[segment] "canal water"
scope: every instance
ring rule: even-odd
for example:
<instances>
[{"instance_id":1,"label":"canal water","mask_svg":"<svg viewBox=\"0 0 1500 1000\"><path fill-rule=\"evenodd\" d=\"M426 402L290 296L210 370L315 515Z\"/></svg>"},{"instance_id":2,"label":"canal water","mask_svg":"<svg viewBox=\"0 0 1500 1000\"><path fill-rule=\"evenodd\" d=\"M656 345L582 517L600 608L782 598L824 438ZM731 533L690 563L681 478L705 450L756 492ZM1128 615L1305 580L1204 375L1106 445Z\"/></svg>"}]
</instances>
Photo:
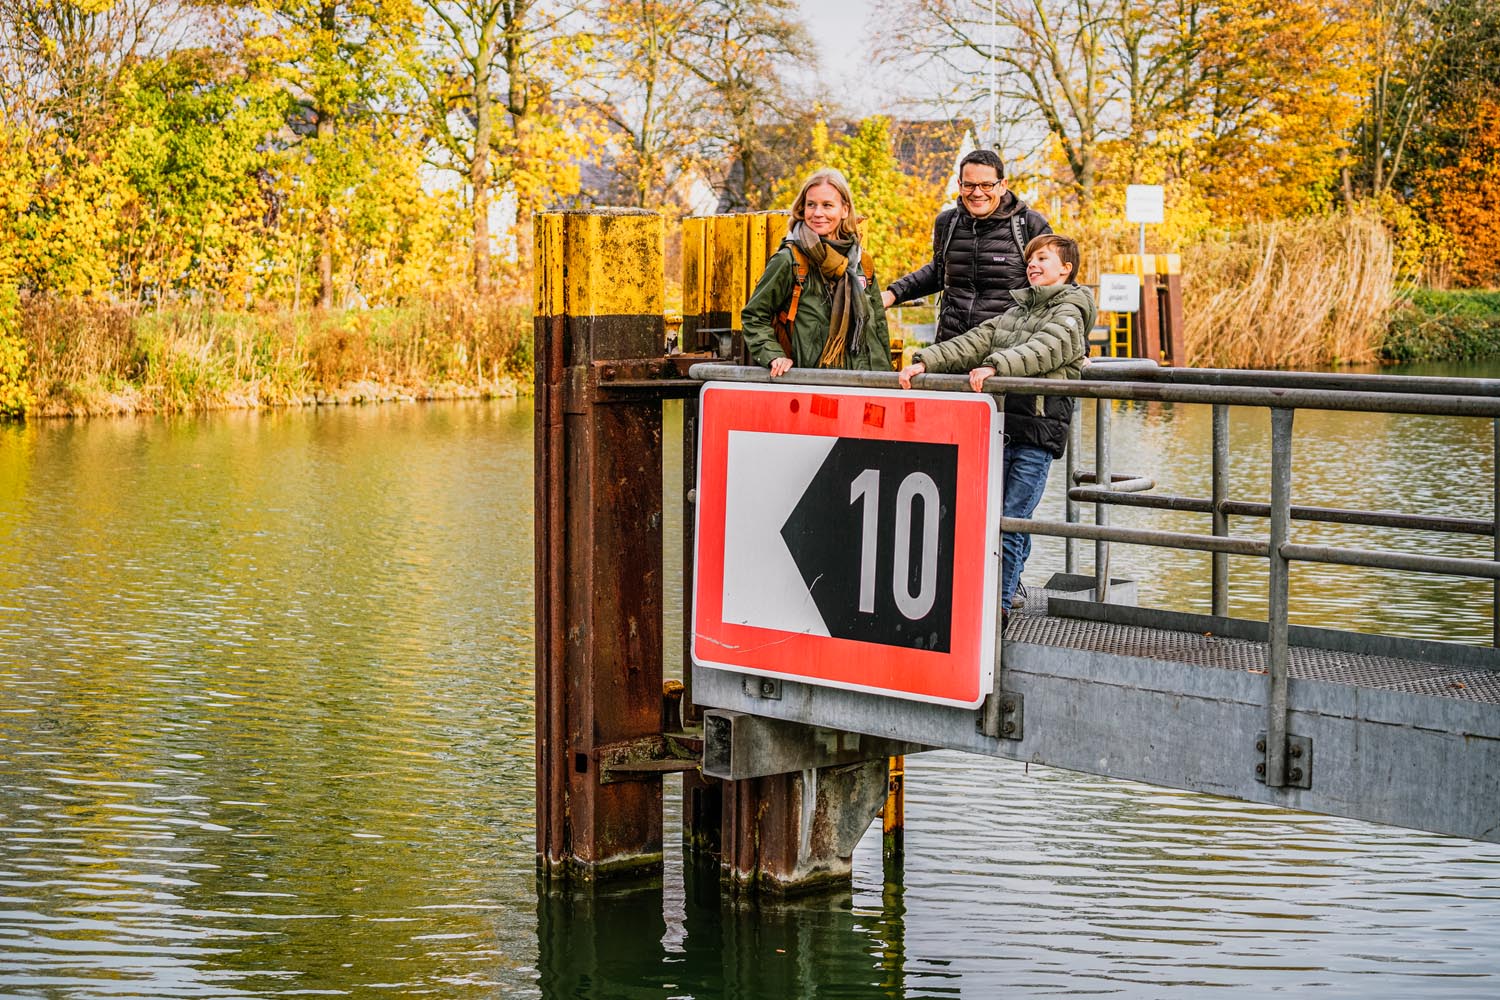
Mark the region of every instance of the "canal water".
<instances>
[{"instance_id":1,"label":"canal water","mask_svg":"<svg viewBox=\"0 0 1500 1000\"><path fill-rule=\"evenodd\" d=\"M782 904L737 903L672 850L660 882L577 894L538 892L533 859L532 421L528 405L496 401L0 426L0 996L58 998L432 997L579 998L1255 997L1472 998L1500 996L1500 848L944 752L909 758L907 858L901 878L885 880L876 829L858 847L853 892ZM1490 424L1374 415L1298 414L1296 501L1489 516ZM1489 589L1449 580L1299 568L1293 579L1295 621L1487 642ZM1208 414L1194 407L1116 405L1115 470L1154 475L1163 491L1207 495ZM1140 579L1143 602L1205 611L1206 556L1116 549L1116 571ZM1233 410L1235 496L1265 494L1267 421L1262 413ZM1298 524L1294 537L1484 556L1483 539L1393 538ZM1264 568L1234 562L1234 612L1264 611ZM1119 511L1114 522L1207 529L1202 517ZM1027 577L1035 586L1061 565L1061 544L1040 541ZM1054 480L1042 515L1059 515L1061 482Z\"/></svg>"}]
</instances>

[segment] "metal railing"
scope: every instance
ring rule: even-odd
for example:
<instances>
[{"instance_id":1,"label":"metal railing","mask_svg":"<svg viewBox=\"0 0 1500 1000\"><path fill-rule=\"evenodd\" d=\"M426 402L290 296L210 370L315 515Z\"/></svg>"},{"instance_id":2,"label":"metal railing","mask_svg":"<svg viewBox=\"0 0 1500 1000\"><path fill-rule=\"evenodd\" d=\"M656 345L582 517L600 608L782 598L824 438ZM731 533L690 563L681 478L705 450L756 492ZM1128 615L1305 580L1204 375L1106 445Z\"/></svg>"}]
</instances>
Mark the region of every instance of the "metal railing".
<instances>
[{"instance_id":1,"label":"metal railing","mask_svg":"<svg viewBox=\"0 0 1500 1000\"><path fill-rule=\"evenodd\" d=\"M1150 362L1101 360L1089 365L1082 381L991 377L984 388L994 394L1057 395L1096 399L1094 471L1078 470L1082 423L1075 419L1065 466L1069 487L1063 521L1001 518L1001 529L1066 538L1066 570L1076 572L1075 540L1094 541L1096 599L1108 599L1111 542L1212 552L1212 613L1223 617L1228 611L1228 556L1253 556L1269 560L1266 784L1286 785L1289 583L1291 562L1302 561L1493 580L1493 643L1500 648L1500 515L1486 519L1295 505L1291 504L1292 434L1297 410L1309 409L1487 418L1494 423L1493 511L1500 511L1500 380L1315 373L1158 368ZM1110 401L1137 400L1213 406L1212 496L1205 498L1153 494L1154 482L1142 477L1115 475L1112 468ZM1289 526L1294 519L1493 537L1493 560L1293 543ZM1271 487L1269 503L1238 501L1229 497L1228 406L1265 407L1271 414ZM1111 506L1193 511L1212 515L1211 534L1111 526ZM782 382L876 388L894 388L895 374L792 369ZM691 368L692 377L699 380L768 381L765 369L702 363ZM1229 532L1230 517L1265 517L1270 523L1266 539L1232 537ZM941 391L970 391L966 375L923 375L913 380L913 387ZM1080 523L1081 503L1094 505L1094 524Z\"/></svg>"}]
</instances>

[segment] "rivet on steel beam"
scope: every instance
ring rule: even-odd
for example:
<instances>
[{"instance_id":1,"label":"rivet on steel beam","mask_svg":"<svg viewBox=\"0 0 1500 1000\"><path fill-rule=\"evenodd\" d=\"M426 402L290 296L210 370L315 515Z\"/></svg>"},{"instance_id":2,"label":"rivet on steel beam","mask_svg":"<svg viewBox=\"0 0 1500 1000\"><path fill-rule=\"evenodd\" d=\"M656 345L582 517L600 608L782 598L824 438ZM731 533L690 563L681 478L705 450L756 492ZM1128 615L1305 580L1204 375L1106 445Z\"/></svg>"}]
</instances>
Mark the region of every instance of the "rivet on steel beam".
<instances>
[{"instance_id":1,"label":"rivet on steel beam","mask_svg":"<svg viewBox=\"0 0 1500 1000\"><path fill-rule=\"evenodd\" d=\"M1258 775L1263 776L1265 772L1265 763L1257 763L1255 769L1255 773Z\"/></svg>"},{"instance_id":2,"label":"rivet on steel beam","mask_svg":"<svg viewBox=\"0 0 1500 1000\"><path fill-rule=\"evenodd\" d=\"M1292 758L1300 758L1303 752L1301 747L1295 744L1290 748L1289 753Z\"/></svg>"},{"instance_id":3,"label":"rivet on steel beam","mask_svg":"<svg viewBox=\"0 0 1500 1000\"><path fill-rule=\"evenodd\" d=\"M1289 773L1289 781L1294 784L1300 782L1302 778L1302 769L1293 767Z\"/></svg>"},{"instance_id":4,"label":"rivet on steel beam","mask_svg":"<svg viewBox=\"0 0 1500 1000\"><path fill-rule=\"evenodd\" d=\"M762 680L761 687L762 694L768 696L774 693L775 687L774 682L767 680Z\"/></svg>"},{"instance_id":5,"label":"rivet on steel beam","mask_svg":"<svg viewBox=\"0 0 1500 1000\"><path fill-rule=\"evenodd\" d=\"M1015 709L1015 704L1013 700L1008 698L1001 701L1000 706L1003 713L1012 713Z\"/></svg>"},{"instance_id":6,"label":"rivet on steel beam","mask_svg":"<svg viewBox=\"0 0 1500 1000\"><path fill-rule=\"evenodd\" d=\"M1014 733L1016 728L1014 722L1005 722L1002 728L1003 733L1008 735Z\"/></svg>"},{"instance_id":7,"label":"rivet on steel beam","mask_svg":"<svg viewBox=\"0 0 1500 1000\"><path fill-rule=\"evenodd\" d=\"M1266 748L1265 740L1261 739L1256 742L1255 748L1257 752L1265 753Z\"/></svg>"}]
</instances>

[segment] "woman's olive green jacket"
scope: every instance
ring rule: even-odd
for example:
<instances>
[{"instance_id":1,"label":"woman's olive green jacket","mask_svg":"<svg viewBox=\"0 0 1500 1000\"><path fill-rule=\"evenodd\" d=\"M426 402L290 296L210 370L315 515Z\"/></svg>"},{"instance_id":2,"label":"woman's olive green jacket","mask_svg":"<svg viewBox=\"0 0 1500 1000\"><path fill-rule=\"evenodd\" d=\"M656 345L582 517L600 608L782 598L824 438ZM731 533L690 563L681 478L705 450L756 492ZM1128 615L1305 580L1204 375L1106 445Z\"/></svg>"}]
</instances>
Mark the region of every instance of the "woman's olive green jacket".
<instances>
[{"instance_id":1,"label":"woman's olive green jacket","mask_svg":"<svg viewBox=\"0 0 1500 1000\"><path fill-rule=\"evenodd\" d=\"M743 337L753 363L768 367L777 358L786 356L778 341L772 324L775 316L788 306L796 280L796 265L790 248L784 245L770 259L749 300L741 310ZM828 285L814 265L810 265L790 335L794 367L817 368L827 338L832 303ZM856 370L892 371L888 331L878 280L872 277L865 292L869 310L861 331L852 333L845 368ZM852 255L848 266L862 278L858 256Z\"/></svg>"}]
</instances>

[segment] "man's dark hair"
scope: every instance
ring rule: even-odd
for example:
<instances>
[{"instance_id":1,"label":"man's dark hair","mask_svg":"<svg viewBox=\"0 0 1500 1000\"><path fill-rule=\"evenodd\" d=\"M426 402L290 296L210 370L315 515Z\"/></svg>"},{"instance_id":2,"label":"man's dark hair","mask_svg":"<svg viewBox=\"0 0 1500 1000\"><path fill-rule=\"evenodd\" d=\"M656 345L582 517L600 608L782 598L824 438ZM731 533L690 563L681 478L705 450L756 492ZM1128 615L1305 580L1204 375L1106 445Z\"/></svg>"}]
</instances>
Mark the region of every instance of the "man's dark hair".
<instances>
[{"instance_id":1,"label":"man's dark hair","mask_svg":"<svg viewBox=\"0 0 1500 1000\"><path fill-rule=\"evenodd\" d=\"M1002 161L999 155L991 149L976 149L965 155L960 162L959 169L960 176L965 165L974 164L992 167L996 172L998 179L1004 179L1005 175Z\"/></svg>"}]
</instances>

